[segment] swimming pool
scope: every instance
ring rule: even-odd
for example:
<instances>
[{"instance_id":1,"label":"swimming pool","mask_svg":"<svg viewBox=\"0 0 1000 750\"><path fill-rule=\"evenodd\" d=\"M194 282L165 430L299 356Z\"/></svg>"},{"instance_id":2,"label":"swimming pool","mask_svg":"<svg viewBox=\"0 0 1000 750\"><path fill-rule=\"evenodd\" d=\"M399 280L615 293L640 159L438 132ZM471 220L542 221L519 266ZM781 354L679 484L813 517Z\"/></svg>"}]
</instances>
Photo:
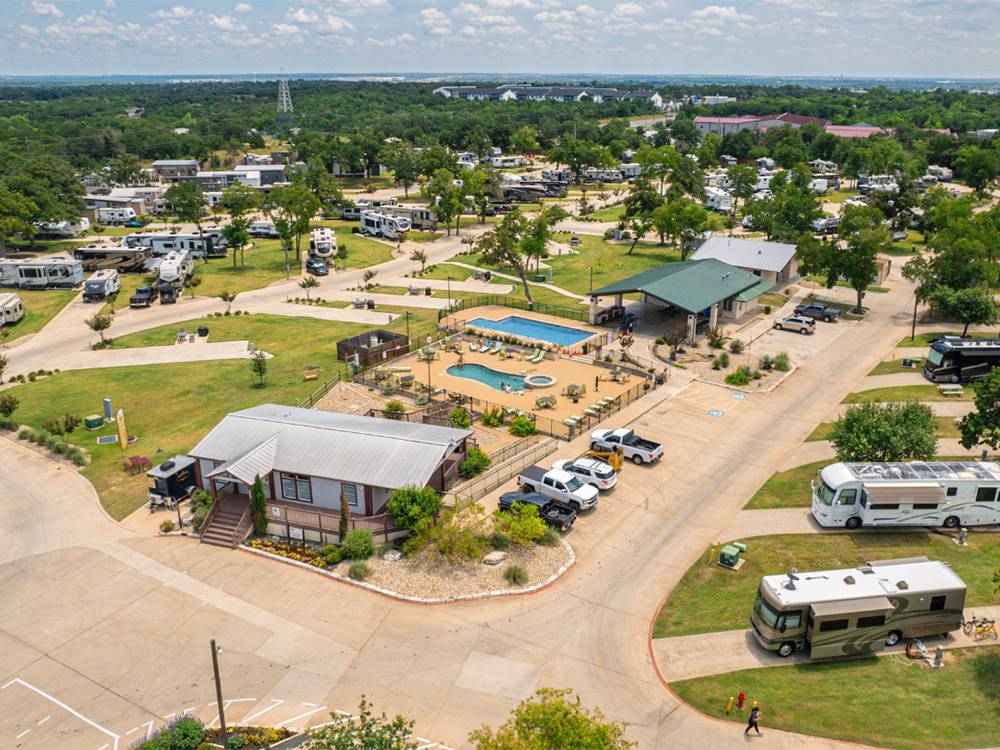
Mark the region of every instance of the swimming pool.
<instances>
[{"instance_id":1,"label":"swimming pool","mask_svg":"<svg viewBox=\"0 0 1000 750\"><path fill-rule=\"evenodd\" d=\"M497 390L503 390L500 384L505 384L515 391L524 390L525 386L523 376L497 371L479 364L465 364L464 366L452 365L447 370L447 374L458 377L477 381Z\"/></svg>"},{"instance_id":2,"label":"swimming pool","mask_svg":"<svg viewBox=\"0 0 1000 750\"><path fill-rule=\"evenodd\" d=\"M573 345L591 337L592 333L575 328L545 322L519 316L512 315L500 320L492 320L484 318L478 318L467 321L466 325L480 329L563 346Z\"/></svg>"}]
</instances>

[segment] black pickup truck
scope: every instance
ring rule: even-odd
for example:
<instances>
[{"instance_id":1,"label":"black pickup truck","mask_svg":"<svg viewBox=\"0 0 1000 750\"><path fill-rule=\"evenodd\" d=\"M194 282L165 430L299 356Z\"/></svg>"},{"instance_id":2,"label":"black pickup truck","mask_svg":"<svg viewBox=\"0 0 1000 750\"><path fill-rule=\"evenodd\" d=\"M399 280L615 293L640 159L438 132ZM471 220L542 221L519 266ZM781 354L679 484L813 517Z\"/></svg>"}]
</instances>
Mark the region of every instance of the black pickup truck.
<instances>
[{"instance_id":1,"label":"black pickup truck","mask_svg":"<svg viewBox=\"0 0 1000 750\"><path fill-rule=\"evenodd\" d=\"M158 291L156 287L150 286L144 286L136 289L135 293L130 297L129 302L130 307L134 308L147 307L151 306L158 296Z\"/></svg>"},{"instance_id":2,"label":"black pickup truck","mask_svg":"<svg viewBox=\"0 0 1000 750\"><path fill-rule=\"evenodd\" d=\"M514 503L524 503L534 505L538 508L540 517L551 526L562 532L569 530L575 522L577 517L576 511L568 505L538 493L527 493L516 491L501 494L498 504L501 510L509 510Z\"/></svg>"}]
</instances>

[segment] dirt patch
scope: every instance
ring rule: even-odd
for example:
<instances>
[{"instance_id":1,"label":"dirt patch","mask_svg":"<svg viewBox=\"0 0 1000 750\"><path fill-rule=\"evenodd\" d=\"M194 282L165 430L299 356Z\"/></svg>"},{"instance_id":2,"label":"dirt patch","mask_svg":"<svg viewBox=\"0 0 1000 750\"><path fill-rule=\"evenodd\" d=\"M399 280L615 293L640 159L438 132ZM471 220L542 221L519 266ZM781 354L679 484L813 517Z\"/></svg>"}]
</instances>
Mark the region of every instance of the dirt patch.
<instances>
[{"instance_id":1,"label":"dirt patch","mask_svg":"<svg viewBox=\"0 0 1000 750\"><path fill-rule=\"evenodd\" d=\"M737 371L741 367L745 366L762 376L758 379L752 379L748 385L736 386L751 391L765 391L786 374L775 369L767 370L761 365L761 358L765 353L772 357L779 352L744 352L735 354L726 349L710 349L704 341L699 349L688 348L683 354L679 354L676 361L695 373L698 378L710 382L724 384L726 376ZM712 363L724 354L728 355L729 365L715 370Z\"/></svg>"},{"instance_id":2,"label":"dirt patch","mask_svg":"<svg viewBox=\"0 0 1000 750\"><path fill-rule=\"evenodd\" d=\"M368 392L367 389L348 383L341 382L336 385L314 405L314 409L330 412L334 412L365 415L371 409L384 409L386 404L392 398L384 398L375 391Z\"/></svg>"}]
</instances>

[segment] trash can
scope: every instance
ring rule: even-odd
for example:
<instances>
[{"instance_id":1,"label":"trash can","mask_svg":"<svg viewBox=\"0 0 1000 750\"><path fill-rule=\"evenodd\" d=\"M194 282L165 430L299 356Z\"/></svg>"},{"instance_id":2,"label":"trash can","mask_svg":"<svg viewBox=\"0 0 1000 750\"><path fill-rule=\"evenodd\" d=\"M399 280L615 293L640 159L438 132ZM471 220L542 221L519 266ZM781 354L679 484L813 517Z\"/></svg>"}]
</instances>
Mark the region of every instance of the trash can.
<instances>
[{"instance_id":1,"label":"trash can","mask_svg":"<svg viewBox=\"0 0 1000 750\"><path fill-rule=\"evenodd\" d=\"M202 325L197 328L197 333L199 337L207 337L209 333L209 327Z\"/></svg>"},{"instance_id":2,"label":"trash can","mask_svg":"<svg viewBox=\"0 0 1000 750\"><path fill-rule=\"evenodd\" d=\"M431 287L426 287L425 290L425 296L432 296L432 291Z\"/></svg>"},{"instance_id":3,"label":"trash can","mask_svg":"<svg viewBox=\"0 0 1000 750\"><path fill-rule=\"evenodd\" d=\"M483 276L484 280L488 282L490 281L492 276L491 271L488 270L484 272Z\"/></svg>"},{"instance_id":4,"label":"trash can","mask_svg":"<svg viewBox=\"0 0 1000 750\"><path fill-rule=\"evenodd\" d=\"M375 309L376 305L374 300L370 299L366 302L367 309Z\"/></svg>"}]
</instances>

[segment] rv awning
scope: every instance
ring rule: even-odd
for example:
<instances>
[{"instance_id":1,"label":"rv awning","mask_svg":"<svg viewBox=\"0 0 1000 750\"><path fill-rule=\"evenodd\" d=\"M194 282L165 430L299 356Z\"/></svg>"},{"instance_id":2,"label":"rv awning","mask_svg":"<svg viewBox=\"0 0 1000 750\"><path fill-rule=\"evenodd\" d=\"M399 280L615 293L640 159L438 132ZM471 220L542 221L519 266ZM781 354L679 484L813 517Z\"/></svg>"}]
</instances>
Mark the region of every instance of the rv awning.
<instances>
[{"instance_id":1,"label":"rv awning","mask_svg":"<svg viewBox=\"0 0 1000 750\"><path fill-rule=\"evenodd\" d=\"M863 485L868 494L870 502L877 503L887 502L892 503L902 503L906 502L921 503L940 503L944 501L943 489L939 484L931 483L914 484L910 483L891 483L880 482Z\"/></svg>"},{"instance_id":2,"label":"rv awning","mask_svg":"<svg viewBox=\"0 0 1000 750\"><path fill-rule=\"evenodd\" d=\"M812 604L811 608L815 617L828 617L838 615L845 615L875 612L887 612L893 610L893 606L886 596L873 597L817 603Z\"/></svg>"}]
</instances>

